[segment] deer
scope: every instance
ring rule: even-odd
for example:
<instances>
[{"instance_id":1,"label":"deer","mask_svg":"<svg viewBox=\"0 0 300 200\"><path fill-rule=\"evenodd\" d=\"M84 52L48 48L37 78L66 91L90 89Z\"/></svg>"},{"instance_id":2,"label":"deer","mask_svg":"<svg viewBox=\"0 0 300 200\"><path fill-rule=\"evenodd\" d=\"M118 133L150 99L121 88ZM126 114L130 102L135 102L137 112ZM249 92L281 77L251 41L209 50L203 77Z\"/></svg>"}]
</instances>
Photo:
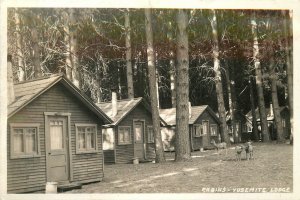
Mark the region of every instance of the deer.
<instances>
[{"instance_id":1,"label":"deer","mask_svg":"<svg viewBox=\"0 0 300 200\"><path fill-rule=\"evenodd\" d=\"M248 141L246 144L245 148L246 154L246 159L249 160L254 159L253 154L253 147L251 141Z\"/></svg>"},{"instance_id":2,"label":"deer","mask_svg":"<svg viewBox=\"0 0 300 200\"><path fill-rule=\"evenodd\" d=\"M226 153L227 156L227 144L224 142L218 143L217 144L213 138L211 141L211 143L215 148L217 151L218 154L220 148L221 149L225 149Z\"/></svg>"},{"instance_id":3,"label":"deer","mask_svg":"<svg viewBox=\"0 0 300 200\"><path fill-rule=\"evenodd\" d=\"M245 148L244 145L239 145L235 147L236 155L236 161L241 161L241 154Z\"/></svg>"}]
</instances>

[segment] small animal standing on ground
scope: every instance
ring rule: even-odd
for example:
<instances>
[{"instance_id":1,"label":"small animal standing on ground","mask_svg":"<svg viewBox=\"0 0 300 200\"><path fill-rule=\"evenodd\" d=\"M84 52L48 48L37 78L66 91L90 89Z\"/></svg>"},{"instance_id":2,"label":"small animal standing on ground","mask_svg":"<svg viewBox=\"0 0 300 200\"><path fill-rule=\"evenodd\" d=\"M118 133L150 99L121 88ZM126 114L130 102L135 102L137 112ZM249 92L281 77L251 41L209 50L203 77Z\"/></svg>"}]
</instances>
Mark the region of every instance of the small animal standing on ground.
<instances>
[{"instance_id":1,"label":"small animal standing on ground","mask_svg":"<svg viewBox=\"0 0 300 200\"><path fill-rule=\"evenodd\" d=\"M241 161L241 154L245 148L243 145L239 145L235 147L236 155L236 161Z\"/></svg>"},{"instance_id":2,"label":"small animal standing on ground","mask_svg":"<svg viewBox=\"0 0 300 200\"><path fill-rule=\"evenodd\" d=\"M253 154L253 147L251 141L248 141L246 144L245 148L246 154L246 159L249 160L254 159Z\"/></svg>"},{"instance_id":3,"label":"small animal standing on ground","mask_svg":"<svg viewBox=\"0 0 300 200\"><path fill-rule=\"evenodd\" d=\"M217 153L219 153L219 149L225 149L226 153L227 156L227 144L224 142L218 143L217 144L213 138L211 141L211 143L215 148L217 151Z\"/></svg>"}]
</instances>

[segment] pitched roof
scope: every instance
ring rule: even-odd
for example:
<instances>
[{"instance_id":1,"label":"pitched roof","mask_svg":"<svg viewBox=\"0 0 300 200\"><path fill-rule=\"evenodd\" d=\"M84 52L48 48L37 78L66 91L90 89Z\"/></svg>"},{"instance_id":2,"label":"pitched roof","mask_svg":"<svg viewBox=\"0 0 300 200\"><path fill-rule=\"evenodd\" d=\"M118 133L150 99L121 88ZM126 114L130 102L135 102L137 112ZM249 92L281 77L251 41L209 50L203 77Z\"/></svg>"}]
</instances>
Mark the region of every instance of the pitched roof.
<instances>
[{"instance_id":1,"label":"pitched roof","mask_svg":"<svg viewBox=\"0 0 300 200\"><path fill-rule=\"evenodd\" d=\"M142 101L142 98L140 97L138 98L131 99L119 100L117 102L117 115L113 117L112 114L112 103L110 102L105 102L97 103L96 105L108 116L113 120L113 123L111 124L115 125L117 124L131 111Z\"/></svg>"},{"instance_id":2,"label":"pitched roof","mask_svg":"<svg viewBox=\"0 0 300 200\"><path fill-rule=\"evenodd\" d=\"M202 113L206 110L219 122L220 122L218 118L208 105L203 105L201 106L192 106L191 109L191 116L189 119L189 124L194 124L199 117L200 117ZM176 108L171 108L169 109L160 109L160 115L163 120L169 125L176 125Z\"/></svg>"},{"instance_id":3,"label":"pitched roof","mask_svg":"<svg viewBox=\"0 0 300 200\"><path fill-rule=\"evenodd\" d=\"M76 96L92 111L98 116L102 118L106 123L110 123L111 119L92 102L87 96L80 92L80 90L67 79L60 75L55 75L53 76L39 79L28 81L18 83L14 85L15 101L8 105L8 118L12 116L20 110L31 102L53 86L59 82L60 82Z\"/></svg>"},{"instance_id":4,"label":"pitched roof","mask_svg":"<svg viewBox=\"0 0 300 200\"><path fill-rule=\"evenodd\" d=\"M141 103L145 108L147 110L151 113L151 110L149 105L145 102L144 102L142 97L137 97L139 98L129 99L117 100L117 115L113 117L112 114L112 103L110 102L105 102L97 103L96 105L108 115L113 121L112 125L116 125L120 122L136 107ZM162 119L160 119L163 124L166 124L166 122Z\"/></svg>"},{"instance_id":5,"label":"pitched roof","mask_svg":"<svg viewBox=\"0 0 300 200\"><path fill-rule=\"evenodd\" d=\"M270 108L266 108L267 118L268 121L270 121L274 120L274 115L271 114L271 112ZM260 121L260 117L259 110L257 107L255 111L256 116L256 120L259 121ZM246 116L249 120L250 122L252 119L252 113L250 110L246 115ZM284 110L289 108L285 107L287 106L281 106L280 109L280 113Z\"/></svg>"}]
</instances>

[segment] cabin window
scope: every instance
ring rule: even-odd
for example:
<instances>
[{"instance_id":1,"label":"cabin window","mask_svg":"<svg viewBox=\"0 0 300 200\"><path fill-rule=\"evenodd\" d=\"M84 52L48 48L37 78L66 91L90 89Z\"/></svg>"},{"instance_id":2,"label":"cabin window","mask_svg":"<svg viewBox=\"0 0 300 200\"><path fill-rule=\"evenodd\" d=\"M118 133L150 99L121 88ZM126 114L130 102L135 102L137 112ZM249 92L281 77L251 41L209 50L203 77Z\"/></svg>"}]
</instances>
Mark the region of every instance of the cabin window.
<instances>
[{"instance_id":1,"label":"cabin window","mask_svg":"<svg viewBox=\"0 0 300 200\"><path fill-rule=\"evenodd\" d=\"M210 132L211 136L217 136L218 130L218 126L215 124L211 124L210 127Z\"/></svg>"},{"instance_id":2,"label":"cabin window","mask_svg":"<svg viewBox=\"0 0 300 200\"><path fill-rule=\"evenodd\" d=\"M147 139L148 143L154 143L154 134L153 127L152 126L148 126L147 128L148 136L148 141Z\"/></svg>"},{"instance_id":3,"label":"cabin window","mask_svg":"<svg viewBox=\"0 0 300 200\"><path fill-rule=\"evenodd\" d=\"M118 129L118 144L123 145L127 144L131 144L131 127L129 126L119 126Z\"/></svg>"},{"instance_id":4,"label":"cabin window","mask_svg":"<svg viewBox=\"0 0 300 200\"><path fill-rule=\"evenodd\" d=\"M194 135L195 137L199 137L202 136L203 132L202 130L202 126L199 124L195 125L194 124L194 128L195 130Z\"/></svg>"},{"instance_id":5,"label":"cabin window","mask_svg":"<svg viewBox=\"0 0 300 200\"><path fill-rule=\"evenodd\" d=\"M12 123L11 125L10 123L11 131L11 158L19 158L34 157L39 156L40 151L39 150L39 132L38 134L39 128L39 124L20 124Z\"/></svg>"},{"instance_id":6,"label":"cabin window","mask_svg":"<svg viewBox=\"0 0 300 200\"><path fill-rule=\"evenodd\" d=\"M247 125L247 132L252 132L252 127L249 125Z\"/></svg>"},{"instance_id":7,"label":"cabin window","mask_svg":"<svg viewBox=\"0 0 300 200\"><path fill-rule=\"evenodd\" d=\"M97 125L95 124L75 124L76 128L76 153L89 153L96 152L97 148Z\"/></svg>"}]
</instances>

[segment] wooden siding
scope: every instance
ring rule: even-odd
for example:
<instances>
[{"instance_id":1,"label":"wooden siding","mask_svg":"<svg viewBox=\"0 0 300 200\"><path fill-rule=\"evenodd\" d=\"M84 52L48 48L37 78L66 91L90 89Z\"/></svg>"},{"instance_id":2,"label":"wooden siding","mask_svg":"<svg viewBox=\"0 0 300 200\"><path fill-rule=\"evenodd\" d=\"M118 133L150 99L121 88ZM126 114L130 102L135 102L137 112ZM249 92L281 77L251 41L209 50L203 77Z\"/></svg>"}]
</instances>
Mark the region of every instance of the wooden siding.
<instances>
[{"instance_id":1,"label":"wooden siding","mask_svg":"<svg viewBox=\"0 0 300 200\"><path fill-rule=\"evenodd\" d=\"M64 112L71 113L71 143L72 163L71 163L73 170L73 181L82 182L88 182L102 179L103 175L102 158L102 139L101 126L102 120L92 113L71 93L65 89L63 85L57 84L32 102L9 119L7 124L12 123L39 123L40 125L39 129L40 147L41 154L40 157L32 158L10 159L10 138L8 135L7 168L7 181L8 193L13 193L26 192L44 189L47 180L46 173L45 139L45 121L44 112ZM97 133L98 153L82 154L76 154L75 149L75 143L75 123L92 123L97 124Z\"/></svg>"},{"instance_id":2,"label":"wooden siding","mask_svg":"<svg viewBox=\"0 0 300 200\"><path fill-rule=\"evenodd\" d=\"M196 137L193 136L193 145L194 149L192 150L197 150L201 148L212 148L213 146L210 142L213 138L217 143L218 141L218 135L216 136L211 136L210 133L210 127L213 123L214 124L218 125L218 133L219 135L220 128L218 124L218 123L214 117L212 117L210 113L206 110L205 110L195 122L195 124L202 124L202 120L210 122L209 123L209 131L207 135L206 136ZM207 137L207 139L208 143L204 144L203 139L203 137Z\"/></svg>"},{"instance_id":3,"label":"wooden siding","mask_svg":"<svg viewBox=\"0 0 300 200\"><path fill-rule=\"evenodd\" d=\"M152 118L151 113L144 108L140 103L136 108L129 113L118 125L119 126L131 126L131 139L132 143L131 144L123 145L119 145L118 142L118 131L116 127L115 129L115 133L116 133L115 137L116 151L116 163L132 163L132 160L134 156L134 142L133 125L133 121L134 119L145 120L144 141L146 148L146 158L148 159L152 157L153 157L154 153L153 149L154 145L152 144L148 144L147 141L147 126L152 126Z\"/></svg>"},{"instance_id":4,"label":"wooden siding","mask_svg":"<svg viewBox=\"0 0 300 200\"><path fill-rule=\"evenodd\" d=\"M209 132L206 136L196 137L195 136L194 124L202 124L202 120L209 121L209 126L212 124L216 124L218 127L218 133L219 135L220 128L217 120L213 117L211 115L206 109L198 118L195 122L195 123L191 125L190 123L189 128L189 140L191 141L190 146L192 151L197 150L201 148L212 148L212 146L210 143L211 139L213 139L218 142L218 135L216 136L211 136L210 133L210 129L209 127ZM163 127L161 131L163 141L164 145L164 150L167 151L173 151L174 149L174 144L170 141L174 140L175 131L175 127ZM203 137L208 137L207 139L208 143L204 144L203 139Z\"/></svg>"},{"instance_id":5,"label":"wooden siding","mask_svg":"<svg viewBox=\"0 0 300 200\"><path fill-rule=\"evenodd\" d=\"M115 163L115 157L114 155L115 151L113 150L104 150L103 154L104 152L104 160L105 164L108 164Z\"/></svg>"}]
</instances>

